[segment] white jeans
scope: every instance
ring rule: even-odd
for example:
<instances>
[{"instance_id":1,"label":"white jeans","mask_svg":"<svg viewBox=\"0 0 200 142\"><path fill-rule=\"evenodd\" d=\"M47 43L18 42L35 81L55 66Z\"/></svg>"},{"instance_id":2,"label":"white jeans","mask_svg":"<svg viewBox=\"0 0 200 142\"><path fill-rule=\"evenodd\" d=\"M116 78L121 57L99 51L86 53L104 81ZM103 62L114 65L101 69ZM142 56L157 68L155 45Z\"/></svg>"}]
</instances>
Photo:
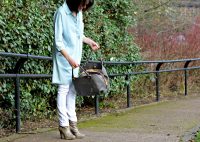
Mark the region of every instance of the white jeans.
<instances>
[{"instance_id":1,"label":"white jeans","mask_svg":"<svg viewBox=\"0 0 200 142\"><path fill-rule=\"evenodd\" d=\"M75 104L76 106L76 92L73 84L72 83L68 85L59 85L58 88L57 100L57 104L59 119L59 126L66 127L64 126L69 126L69 120L77 122L77 118L75 110L76 109Z\"/></svg>"}]
</instances>

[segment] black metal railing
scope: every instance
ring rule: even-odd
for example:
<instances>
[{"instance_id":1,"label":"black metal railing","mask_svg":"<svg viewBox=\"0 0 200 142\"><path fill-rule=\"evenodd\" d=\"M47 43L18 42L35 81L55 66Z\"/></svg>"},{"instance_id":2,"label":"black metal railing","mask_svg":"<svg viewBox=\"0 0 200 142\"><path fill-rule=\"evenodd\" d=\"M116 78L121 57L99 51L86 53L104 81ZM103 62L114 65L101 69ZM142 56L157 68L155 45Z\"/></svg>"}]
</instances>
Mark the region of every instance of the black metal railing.
<instances>
[{"instance_id":1,"label":"black metal railing","mask_svg":"<svg viewBox=\"0 0 200 142\"><path fill-rule=\"evenodd\" d=\"M188 83L187 85L188 75L188 70L200 69L200 66L196 66L188 67L191 62L200 60L200 58L197 58L193 59L189 59L173 60L153 61L140 61L120 62L103 61L104 64L113 66L118 65L134 65L134 66L147 64L147 65L151 64L155 64L155 70L148 70L135 72L131 72L116 74L109 74L109 77L114 78L112 77L124 76L126 81L127 81L126 87L127 91L127 107L131 107L131 103L130 99L131 95L130 82L130 77L134 75L143 74L155 74L156 78L156 101L160 101L160 73L165 72L185 71L184 72L185 95L187 95L187 89ZM0 74L0 79L3 78L14 78L15 80L15 107L16 113L15 111L16 119L16 132L18 133L20 130L20 79L27 78L31 78L35 79L40 78L51 78L51 75L47 74L20 74L21 68L22 68L24 64L28 59L32 59L47 60L51 61L52 59L51 57L43 56L38 56L27 54L22 54L10 53L0 52L0 56L5 57L15 57L19 58L13 70L13 74ZM170 63L180 63L180 62L184 63L184 64L183 68L164 69L160 70L163 65L163 64ZM95 97L95 114L99 114L99 97L97 94ZM91 62L101 62L99 61L88 61Z\"/></svg>"}]
</instances>

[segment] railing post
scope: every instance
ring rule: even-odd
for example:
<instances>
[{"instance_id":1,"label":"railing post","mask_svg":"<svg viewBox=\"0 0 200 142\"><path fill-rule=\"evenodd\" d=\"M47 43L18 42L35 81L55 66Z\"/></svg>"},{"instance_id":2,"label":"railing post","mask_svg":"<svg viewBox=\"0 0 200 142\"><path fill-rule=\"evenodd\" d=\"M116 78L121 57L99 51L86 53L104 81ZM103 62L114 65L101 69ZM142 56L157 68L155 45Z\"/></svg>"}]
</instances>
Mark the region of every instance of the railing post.
<instances>
[{"instance_id":1,"label":"railing post","mask_svg":"<svg viewBox=\"0 0 200 142\"><path fill-rule=\"evenodd\" d=\"M186 61L185 66L184 64L185 72L184 70L185 78L185 83L184 81L185 87L185 93L184 91L186 97L187 95L187 85L188 87L187 83L188 73L186 69L191 61Z\"/></svg>"},{"instance_id":2,"label":"railing post","mask_svg":"<svg viewBox=\"0 0 200 142\"><path fill-rule=\"evenodd\" d=\"M156 72L156 101L159 101L160 99L160 77L159 79L160 75L159 72ZM156 71L159 71L161 66L162 66L163 63L158 63L158 65L156 67Z\"/></svg>"},{"instance_id":3,"label":"railing post","mask_svg":"<svg viewBox=\"0 0 200 142\"><path fill-rule=\"evenodd\" d=\"M15 83L15 107L16 123L16 133L19 133L21 127L20 126L21 117L20 114L20 78L16 75L19 73L20 73L21 68L23 65L27 60L27 58L20 58L16 64L13 72L16 74Z\"/></svg>"},{"instance_id":4,"label":"railing post","mask_svg":"<svg viewBox=\"0 0 200 142\"><path fill-rule=\"evenodd\" d=\"M95 97L95 114L98 115L99 113L99 94L96 94Z\"/></svg>"},{"instance_id":5,"label":"railing post","mask_svg":"<svg viewBox=\"0 0 200 142\"><path fill-rule=\"evenodd\" d=\"M17 76L16 75L15 82L15 110L16 124L16 132L17 134L20 130L20 78Z\"/></svg>"},{"instance_id":6,"label":"railing post","mask_svg":"<svg viewBox=\"0 0 200 142\"><path fill-rule=\"evenodd\" d=\"M126 80L127 94L127 108L131 107L130 98L130 79L129 75L126 75L125 80Z\"/></svg>"}]
</instances>

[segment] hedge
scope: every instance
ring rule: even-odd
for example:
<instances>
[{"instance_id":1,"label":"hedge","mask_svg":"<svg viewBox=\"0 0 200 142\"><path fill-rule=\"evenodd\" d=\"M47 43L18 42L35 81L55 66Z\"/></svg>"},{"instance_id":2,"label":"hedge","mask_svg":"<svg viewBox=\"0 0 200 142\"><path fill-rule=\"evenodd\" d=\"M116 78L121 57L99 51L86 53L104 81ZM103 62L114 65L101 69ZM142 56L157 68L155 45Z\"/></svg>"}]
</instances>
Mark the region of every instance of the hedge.
<instances>
[{"instance_id":1,"label":"hedge","mask_svg":"<svg viewBox=\"0 0 200 142\"><path fill-rule=\"evenodd\" d=\"M1 11L0 16L0 52L27 53L37 55L51 56L53 44L53 16L56 9L62 4L63 0L55 0L51 1L47 0L2 0L0 4ZM98 60L102 58L107 61L130 61L139 60L140 58L139 48L134 43L134 37L128 33L128 28L136 24L136 20L133 15L135 7L131 0L117 0L113 1L105 0L96 0L95 4L89 11L84 13L85 35L91 37L101 45L101 50L96 53L91 53L91 51L85 44L84 46L83 59L87 59ZM22 119L44 117L50 117L56 108L56 86L51 85L51 80L48 79L44 80L37 80L30 79L26 80L21 80L21 101ZM0 79L0 105L1 109L10 108L11 112L13 111L14 101L14 87L13 80L9 79ZM52 63L47 61L29 60L24 66L21 73L50 74L52 73ZM11 73L13 68L16 63L17 59L0 57L0 73ZM122 90L125 81L120 81L119 83L120 77L111 81L111 92L116 95ZM109 73L115 73L129 71L131 68L123 67L107 67ZM79 106L84 102L84 98L78 97L77 102Z\"/></svg>"}]
</instances>

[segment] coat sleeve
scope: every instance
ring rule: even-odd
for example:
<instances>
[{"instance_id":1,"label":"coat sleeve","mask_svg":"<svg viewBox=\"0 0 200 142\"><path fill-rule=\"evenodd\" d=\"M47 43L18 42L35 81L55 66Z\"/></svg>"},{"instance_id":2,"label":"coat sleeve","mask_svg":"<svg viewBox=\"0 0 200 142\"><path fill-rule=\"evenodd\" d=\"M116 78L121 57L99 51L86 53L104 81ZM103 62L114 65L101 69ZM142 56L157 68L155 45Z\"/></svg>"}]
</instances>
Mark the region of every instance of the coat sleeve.
<instances>
[{"instance_id":1,"label":"coat sleeve","mask_svg":"<svg viewBox=\"0 0 200 142\"><path fill-rule=\"evenodd\" d=\"M63 48L64 50L63 35L63 28L62 19L63 21L62 16L62 14L58 11L57 11L54 16L54 40L56 49L60 52Z\"/></svg>"}]
</instances>

